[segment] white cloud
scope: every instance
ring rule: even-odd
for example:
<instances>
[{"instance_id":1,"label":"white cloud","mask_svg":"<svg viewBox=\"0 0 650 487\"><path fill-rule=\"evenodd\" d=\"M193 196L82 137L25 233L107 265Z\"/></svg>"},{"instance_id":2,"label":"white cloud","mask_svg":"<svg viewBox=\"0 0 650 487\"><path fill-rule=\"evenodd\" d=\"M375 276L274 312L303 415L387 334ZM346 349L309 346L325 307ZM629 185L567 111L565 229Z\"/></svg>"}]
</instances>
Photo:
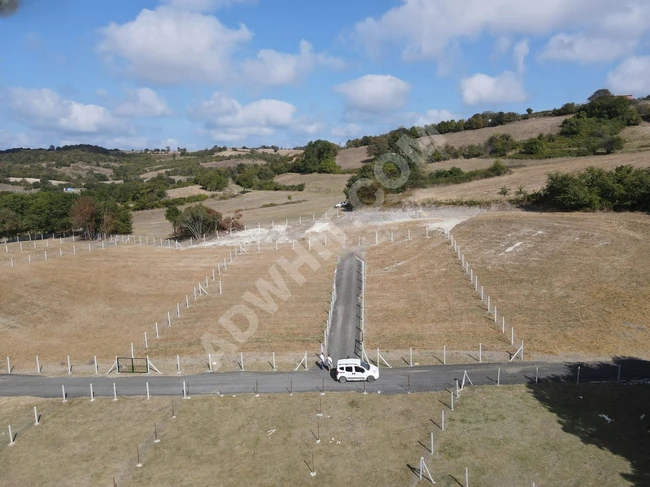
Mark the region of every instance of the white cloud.
<instances>
[{"instance_id":1,"label":"white cloud","mask_svg":"<svg viewBox=\"0 0 650 487\"><path fill-rule=\"evenodd\" d=\"M525 71L525 59L529 52L529 44L528 40L524 40L519 42L514 46L513 51L513 56L515 63L518 74L523 74Z\"/></svg>"},{"instance_id":2,"label":"white cloud","mask_svg":"<svg viewBox=\"0 0 650 487\"><path fill-rule=\"evenodd\" d=\"M84 104L64 99L57 93L49 89L31 89L15 88L8 91L8 101L9 107L16 118L32 128L56 131L71 134L93 134L111 132L124 132L128 130L123 121L117 120L106 107L90 104Z\"/></svg>"},{"instance_id":3,"label":"white cloud","mask_svg":"<svg viewBox=\"0 0 650 487\"><path fill-rule=\"evenodd\" d=\"M114 111L115 115L119 116L135 118L150 118L167 116L172 114L171 110L168 106L166 101L159 96L156 92L149 88L141 88L130 92L127 101L119 105Z\"/></svg>"},{"instance_id":4,"label":"white cloud","mask_svg":"<svg viewBox=\"0 0 650 487\"><path fill-rule=\"evenodd\" d=\"M241 68L243 78L246 83L261 86L274 86L291 85L303 80L313 71L316 65L323 65L335 69L340 69L345 66L342 60L330 56L325 53L314 53L312 45L303 39L299 46L299 54L284 53L269 49L260 50L256 58L243 61Z\"/></svg>"},{"instance_id":5,"label":"white cloud","mask_svg":"<svg viewBox=\"0 0 650 487\"><path fill-rule=\"evenodd\" d=\"M426 125L436 124L442 121L446 121L455 120L459 119L460 117L445 109L440 110L434 109L429 109L425 114L419 115L418 114L413 123L416 126L422 127Z\"/></svg>"},{"instance_id":6,"label":"white cloud","mask_svg":"<svg viewBox=\"0 0 650 487\"><path fill-rule=\"evenodd\" d=\"M176 10L169 7L160 7L155 10L142 10L135 20L122 24L111 23L108 27L100 29L102 39L98 47L99 52L110 62L114 62L126 69L128 74L153 83L174 84L189 81L211 83L225 82L231 78L232 68L231 58L234 51L251 40L252 34L243 24L237 29L231 29L223 25L216 17L196 12Z\"/></svg>"},{"instance_id":7,"label":"white cloud","mask_svg":"<svg viewBox=\"0 0 650 487\"><path fill-rule=\"evenodd\" d=\"M388 75L366 75L351 81L335 86L333 90L345 96L347 100L347 106L349 110L356 111L363 113L379 113L401 108L407 104L411 85L401 79Z\"/></svg>"},{"instance_id":8,"label":"white cloud","mask_svg":"<svg viewBox=\"0 0 650 487\"><path fill-rule=\"evenodd\" d=\"M553 36L544 48L540 55L540 59L586 63L609 62L620 58L632 53L637 46L638 43L636 39L612 38L593 36L589 36L582 32L572 34L560 33Z\"/></svg>"},{"instance_id":9,"label":"white cloud","mask_svg":"<svg viewBox=\"0 0 650 487\"><path fill-rule=\"evenodd\" d=\"M181 10L202 12L213 11L233 5L238 4L256 4L258 0L161 0L161 3L175 9Z\"/></svg>"},{"instance_id":10,"label":"white cloud","mask_svg":"<svg viewBox=\"0 0 650 487\"><path fill-rule=\"evenodd\" d=\"M650 92L650 56L641 56L639 57L632 57L624 61L608 74L606 79L606 83L609 88L616 93L623 94L630 94L647 96Z\"/></svg>"},{"instance_id":11,"label":"white cloud","mask_svg":"<svg viewBox=\"0 0 650 487\"><path fill-rule=\"evenodd\" d=\"M507 53L510 51L511 42L509 38L505 36L500 36L495 40L494 44L491 57L494 60Z\"/></svg>"},{"instance_id":12,"label":"white cloud","mask_svg":"<svg viewBox=\"0 0 650 487\"><path fill-rule=\"evenodd\" d=\"M396 44L402 48L402 58L409 60L438 60L442 58L448 45L456 39L476 39L485 34L501 36L517 35L546 36L568 28L586 30L595 35L611 39L625 39L635 41L650 30L650 3L645 0L627 0L620 2L609 0L547 0L543 2L532 2L517 0L444 0L403 0L401 5L394 7L378 18L369 17L355 25L353 35L369 54L375 56L380 55L382 46L386 42Z\"/></svg>"},{"instance_id":13,"label":"white cloud","mask_svg":"<svg viewBox=\"0 0 650 487\"><path fill-rule=\"evenodd\" d=\"M96 95L104 98L109 96L109 94L107 90L102 88L100 88L95 91L95 93Z\"/></svg>"},{"instance_id":14,"label":"white cloud","mask_svg":"<svg viewBox=\"0 0 650 487\"><path fill-rule=\"evenodd\" d=\"M518 102L522 102L526 100L526 95L522 79L514 73L509 71L505 71L500 75L496 77L492 77L482 73L478 73L462 80L460 85L463 101L466 105L511 103Z\"/></svg>"},{"instance_id":15,"label":"white cloud","mask_svg":"<svg viewBox=\"0 0 650 487\"><path fill-rule=\"evenodd\" d=\"M277 129L290 127L295 123L294 116L297 109L292 105L282 101L270 99L262 99L243 105L236 100L216 91L210 99L201 103L197 106L189 109L189 115L192 120L204 122L206 129L215 140L232 141L241 140L251 136L271 136L276 133Z\"/></svg>"}]
</instances>

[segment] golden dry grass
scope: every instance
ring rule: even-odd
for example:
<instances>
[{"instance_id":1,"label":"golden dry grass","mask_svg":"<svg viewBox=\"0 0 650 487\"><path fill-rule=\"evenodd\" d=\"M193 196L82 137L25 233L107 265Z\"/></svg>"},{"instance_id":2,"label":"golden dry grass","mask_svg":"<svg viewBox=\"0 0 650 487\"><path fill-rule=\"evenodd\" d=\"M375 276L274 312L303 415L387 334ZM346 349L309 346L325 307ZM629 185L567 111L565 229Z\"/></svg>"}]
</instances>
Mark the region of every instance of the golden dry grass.
<instances>
[{"instance_id":1,"label":"golden dry grass","mask_svg":"<svg viewBox=\"0 0 650 487\"><path fill-rule=\"evenodd\" d=\"M536 191L545 186L548 174L556 172L567 173L581 171L589 167L595 167L605 169L612 169L620 165L630 165L636 167L650 167L650 160L645 153L626 153L603 156L596 156L580 158L568 158L528 161L513 161L508 165L525 166L513 168L511 174L503 176L460 184L434 187L414 191L405 201L414 202L456 200L460 199L465 200L496 201L503 198L499 195L499 190L505 186L513 193L520 187L529 192ZM469 170L488 166L493 161L489 160L480 163L475 160L446 162L442 165L436 164L430 169L447 168L454 166L459 167L464 170Z\"/></svg>"},{"instance_id":2,"label":"golden dry grass","mask_svg":"<svg viewBox=\"0 0 650 487\"><path fill-rule=\"evenodd\" d=\"M228 168L237 166L239 164L258 164L263 165L267 163L264 159L231 159L229 160L225 160L206 162L201 164L202 167L211 168Z\"/></svg>"},{"instance_id":3,"label":"golden dry grass","mask_svg":"<svg viewBox=\"0 0 650 487\"><path fill-rule=\"evenodd\" d=\"M625 151L649 150L650 146L650 123L646 122L642 122L640 125L627 127L621 132L621 136L625 139Z\"/></svg>"},{"instance_id":4,"label":"golden dry grass","mask_svg":"<svg viewBox=\"0 0 650 487\"><path fill-rule=\"evenodd\" d=\"M643 214L619 214L611 213L589 214L527 213L516 211L503 213L486 213L465 222L455 228L453 234L484 285L520 338L525 339L527 352L541 358L548 356L574 357L597 356L626 356L649 357L650 331L646 320L650 310L650 216Z\"/></svg>"},{"instance_id":5,"label":"golden dry grass","mask_svg":"<svg viewBox=\"0 0 650 487\"><path fill-rule=\"evenodd\" d=\"M311 218L314 213L317 218L329 210L332 214L334 205L344 199L343 191L348 178L346 175L324 175L314 174L305 176L293 175L283 175L279 181L294 181L305 182L307 188L303 191L252 191L227 200L208 199L202 203L226 215L232 214L237 210L242 210L242 223L251 226L255 226L259 223L269 225L272 221L282 222L289 218L295 224L299 218ZM168 236L172 231L171 225L164 217L165 209L150 210L135 212L133 218L134 233L140 235Z\"/></svg>"},{"instance_id":6,"label":"golden dry grass","mask_svg":"<svg viewBox=\"0 0 650 487\"><path fill-rule=\"evenodd\" d=\"M319 351L325 325L338 247L330 238L328 244L330 255L318 256L315 244L312 253L319 265L315 270L305 264L300 270L305 279L305 283L299 283L289 276L279 263L282 258L292 263L298 256L291 243L280 243L276 252L273 244L262 244L260 254L256 250L256 245L249 247L249 254L238 257L225 274L215 276L222 282L222 296L218 291L218 283L209 280L208 296L203 295L197 300L192 300L187 310L183 302L180 319L174 318L172 327L161 327L161 340L150 340L149 354L153 357L168 358L180 354L183 359L183 372L204 372L207 368L207 354L213 349L203 346L202 338L224 340L235 345L234 351L228 351L217 366L220 371L237 369L240 351L246 353L246 370L268 370L272 352L276 352L278 367L285 370L299 361L306 350L310 355ZM252 336L240 344L218 320L229 310L236 305L245 305L255 312L258 323ZM278 271L288 291L287 300L271 295L278 308L272 313L262 310L243 298L247 291L260 298L262 293L257 286L260 280L278 286L270 272ZM249 322L239 314L233 321L243 331L248 330ZM162 364L170 372L174 370L174 361L162 360ZM308 242L299 242L295 245L302 245L308 251ZM214 342L214 352L220 352L220 347Z\"/></svg>"},{"instance_id":7,"label":"golden dry grass","mask_svg":"<svg viewBox=\"0 0 650 487\"><path fill-rule=\"evenodd\" d=\"M172 189L167 191L167 198L181 198L199 195L206 195L208 196L214 193L202 189L200 185L194 185L185 187Z\"/></svg>"},{"instance_id":8,"label":"golden dry grass","mask_svg":"<svg viewBox=\"0 0 650 487\"><path fill-rule=\"evenodd\" d=\"M0 477L5 485L13 487L111 485L114 476L118 485L167 486L225 485L339 485L358 475L372 485L404 485L415 479L407 464L415 464L425 451L418 441L426 442L443 406L440 400L448 394L370 395L343 393L322 396L314 394L228 397L193 397L189 401L175 400L176 419L171 419L171 399L98 399L92 403L87 400L71 400L64 404L59 401L3 399L2 430L7 424L25 423L14 446L5 446L6 431L0 438ZM31 426L33 403L44 412L41 426ZM136 467L136 445L140 448L141 469ZM317 477L310 477L313 450ZM157 425L160 443L154 445L154 421ZM320 444L316 443L318 421L320 425ZM316 416L322 399L323 417Z\"/></svg>"},{"instance_id":9,"label":"golden dry grass","mask_svg":"<svg viewBox=\"0 0 650 487\"><path fill-rule=\"evenodd\" d=\"M367 248L366 327L366 349L396 349L407 350L412 346L416 351L416 358L419 363L436 362L441 359L440 354L435 357L422 351L442 351L444 345L451 351L474 351L477 359L480 342L485 351L501 352L501 360L510 347L488 316L450 248L446 239L437 236L427 239L412 230L412 241L405 240L405 230L394 236L396 243L385 243ZM391 238L385 229L382 233L382 239ZM453 361L458 361L461 357L454 357ZM405 365L398 359L400 365Z\"/></svg>"},{"instance_id":10,"label":"golden dry grass","mask_svg":"<svg viewBox=\"0 0 650 487\"><path fill-rule=\"evenodd\" d=\"M541 133L546 134L559 134L561 122L567 117L562 116L560 117L549 117L535 118L520 121L497 127L491 127L475 130L470 130L454 133L433 136L429 138L425 137L420 139L421 143L427 143L428 139L432 139L436 145L444 146L448 144L455 147L459 147L472 144L484 144L491 136L501 134L510 134L514 140L525 140L532 137L535 137Z\"/></svg>"},{"instance_id":11,"label":"golden dry grass","mask_svg":"<svg viewBox=\"0 0 650 487\"><path fill-rule=\"evenodd\" d=\"M225 248L177 250L149 246L119 245L82 254L20 266L0 272L0 357L10 356L17 372L33 372L35 368L35 355L39 355L44 374L56 373L65 369L66 355L71 355L74 372L91 372L93 355L97 355L102 367L113 362L115 355L130 354L130 343L134 342L139 352L143 347L143 332L152 330L153 321L164 321L167 310L171 310L199 280L205 277L228 252Z\"/></svg>"},{"instance_id":12,"label":"golden dry grass","mask_svg":"<svg viewBox=\"0 0 650 487\"><path fill-rule=\"evenodd\" d=\"M356 169L362 167L364 161L370 158L367 152L368 146L363 146L357 148L343 149L338 152L336 162L342 169Z\"/></svg>"}]
</instances>

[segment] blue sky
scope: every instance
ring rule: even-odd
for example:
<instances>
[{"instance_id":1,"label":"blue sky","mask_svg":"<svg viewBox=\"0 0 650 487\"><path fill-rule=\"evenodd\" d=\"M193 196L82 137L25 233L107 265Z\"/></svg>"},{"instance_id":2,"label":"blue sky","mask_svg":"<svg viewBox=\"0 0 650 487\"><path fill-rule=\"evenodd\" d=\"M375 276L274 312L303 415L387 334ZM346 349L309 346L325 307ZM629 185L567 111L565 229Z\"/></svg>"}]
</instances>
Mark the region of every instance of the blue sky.
<instances>
[{"instance_id":1,"label":"blue sky","mask_svg":"<svg viewBox=\"0 0 650 487\"><path fill-rule=\"evenodd\" d=\"M643 0L547 0L538 3L515 0L338 0L318 1L272 0L135 0L109 1L67 0L22 0L17 14L0 19L0 102L0 148L89 143L126 149L169 146L196 149L218 145L237 146L278 145L289 148L321 137L339 143L358 136L381 133L396 127L467 117L485 110L524 112L529 106L536 110L554 108L568 101L582 102L595 90L604 86L619 94L650 95L650 2Z\"/></svg>"}]
</instances>

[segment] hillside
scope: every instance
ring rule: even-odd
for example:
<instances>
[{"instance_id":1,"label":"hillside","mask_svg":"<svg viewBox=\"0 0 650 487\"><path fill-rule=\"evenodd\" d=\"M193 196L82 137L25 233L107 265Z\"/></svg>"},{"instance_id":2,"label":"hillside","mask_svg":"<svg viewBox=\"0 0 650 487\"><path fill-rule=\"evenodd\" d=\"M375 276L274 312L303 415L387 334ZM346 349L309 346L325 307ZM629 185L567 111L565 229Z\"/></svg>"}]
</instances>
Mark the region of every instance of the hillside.
<instances>
[{"instance_id":1,"label":"hillside","mask_svg":"<svg viewBox=\"0 0 650 487\"><path fill-rule=\"evenodd\" d=\"M605 169L612 169L621 165L630 165L634 167L650 167L650 159L644 153L626 153L620 154L574 158L565 158L538 160L505 160L513 172L507 175L460 184L434 187L412 191L405 201L415 203L456 200L468 200L489 202L503 200L498 191L503 187L507 187L512 195L521 187L529 193L541 189L546 183L548 174L553 172L568 173L581 171L589 167L595 167ZM448 169L453 166L466 170L485 168L493 162L489 159L471 159L450 161L431 165L431 169Z\"/></svg>"},{"instance_id":2,"label":"hillside","mask_svg":"<svg viewBox=\"0 0 650 487\"><path fill-rule=\"evenodd\" d=\"M503 134L510 134L514 140L521 141L542 134L559 134L561 122L568 117L560 116L558 117L549 117L533 118L495 127L491 127L475 130L471 130L428 137L423 137L419 139L422 146L433 140L434 144L439 146L450 145L454 147L460 147L473 144L484 144L492 135ZM363 166L363 161L368 160L367 145L358 148L342 149L337 156L337 164L344 169L357 169ZM650 127L643 131L630 132L629 137L650 139Z\"/></svg>"},{"instance_id":3,"label":"hillside","mask_svg":"<svg viewBox=\"0 0 650 487\"><path fill-rule=\"evenodd\" d=\"M484 144L491 136L499 134L510 134L514 140L520 141L535 137L541 133L546 134L559 134L561 123L568 117L564 116L559 117L548 117L534 118L527 120L523 120L495 127L489 127L476 130L468 130L431 137L437 145L444 145L448 144L455 147L459 147L472 144ZM426 142L429 137L420 138L421 142Z\"/></svg>"}]
</instances>

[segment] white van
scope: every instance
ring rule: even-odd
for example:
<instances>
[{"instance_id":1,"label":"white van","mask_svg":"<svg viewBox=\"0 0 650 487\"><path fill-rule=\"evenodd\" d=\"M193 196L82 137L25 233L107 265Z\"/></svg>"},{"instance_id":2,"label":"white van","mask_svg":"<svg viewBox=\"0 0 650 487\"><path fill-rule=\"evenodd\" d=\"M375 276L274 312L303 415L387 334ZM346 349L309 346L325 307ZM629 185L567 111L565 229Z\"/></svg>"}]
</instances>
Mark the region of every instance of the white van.
<instances>
[{"instance_id":1,"label":"white van","mask_svg":"<svg viewBox=\"0 0 650 487\"><path fill-rule=\"evenodd\" d=\"M336 378L339 382L344 383L347 381L364 381L373 382L374 380L379 378L379 370L377 366L369 364L359 359L341 359L337 360Z\"/></svg>"}]
</instances>

